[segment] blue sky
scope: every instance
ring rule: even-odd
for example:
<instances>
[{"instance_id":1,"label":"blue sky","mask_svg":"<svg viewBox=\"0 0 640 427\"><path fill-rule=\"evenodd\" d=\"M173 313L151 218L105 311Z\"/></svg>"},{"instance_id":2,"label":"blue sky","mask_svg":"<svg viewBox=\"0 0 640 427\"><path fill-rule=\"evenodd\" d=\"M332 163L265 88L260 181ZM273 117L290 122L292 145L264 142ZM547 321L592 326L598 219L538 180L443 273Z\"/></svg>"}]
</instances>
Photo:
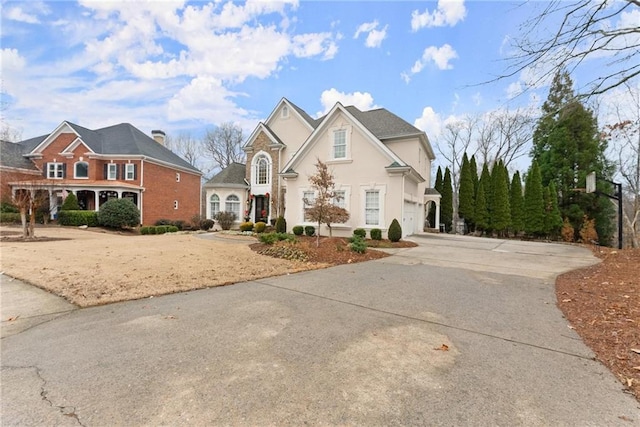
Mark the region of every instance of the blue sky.
<instances>
[{"instance_id":1,"label":"blue sky","mask_svg":"<svg viewBox=\"0 0 640 427\"><path fill-rule=\"evenodd\" d=\"M544 82L522 95L514 97L539 70L528 70L513 77L488 84L480 84L505 72L512 39L518 36L519 25L540 11L546 2L448 0L415 2L407 1L348 1L252 2L234 3L223 1L199 2L168 1L156 2L79 1L3 1L1 37L3 120L25 138L48 133L65 119L92 129L128 121L145 132L160 128L171 136L186 131L197 137L217 124L228 121L239 123L248 135L258 121L265 119L282 96L287 98L315 117L329 110L336 101L366 109L384 107L427 132L435 146L444 123L451 118L506 108L537 107L549 91ZM580 85L580 75L573 77Z\"/></svg>"}]
</instances>

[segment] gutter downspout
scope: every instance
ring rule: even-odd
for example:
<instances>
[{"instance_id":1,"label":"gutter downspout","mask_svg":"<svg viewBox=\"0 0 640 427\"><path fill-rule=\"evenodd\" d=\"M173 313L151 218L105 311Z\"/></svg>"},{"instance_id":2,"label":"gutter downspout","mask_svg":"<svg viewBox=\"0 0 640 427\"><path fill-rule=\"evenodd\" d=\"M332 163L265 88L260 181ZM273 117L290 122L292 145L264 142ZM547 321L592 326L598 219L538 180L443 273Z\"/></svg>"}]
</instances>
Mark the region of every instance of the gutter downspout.
<instances>
[{"instance_id":1,"label":"gutter downspout","mask_svg":"<svg viewBox=\"0 0 640 427\"><path fill-rule=\"evenodd\" d=\"M140 160L140 186L143 188L140 192L140 220L141 224L144 224L143 208L144 204L143 198L144 188L144 158Z\"/></svg>"}]
</instances>

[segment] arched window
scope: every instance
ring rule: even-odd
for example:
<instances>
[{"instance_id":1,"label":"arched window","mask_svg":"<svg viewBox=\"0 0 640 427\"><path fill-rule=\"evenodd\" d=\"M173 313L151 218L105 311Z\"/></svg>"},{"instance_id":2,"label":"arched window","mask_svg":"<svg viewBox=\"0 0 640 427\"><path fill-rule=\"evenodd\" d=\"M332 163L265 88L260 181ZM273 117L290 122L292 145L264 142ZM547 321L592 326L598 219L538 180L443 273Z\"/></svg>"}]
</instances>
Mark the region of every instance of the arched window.
<instances>
[{"instance_id":1,"label":"arched window","mask_svg":"<svg viewBox=\"0 0 640 427\"><path fill-rule=\"evenodd\" d=\"M226 198L225 205L225 211L229 212L233 212L235 215L236 220L240 219L240 199L235 195L230 195Z\"/></svg>"},{"instance_id":2,"label":"arched window","mask_svg":"<svg viewBox=\"0 0 640 427\"><path fill-rule=\"evenodd\" d=\"M74 178L88 178L88 169L89 165L87 162L81 161L80 162L76 162L74 165Z\"/></svg>"},{"instance_id":3,"label":"arched window","mask_svg":"<svg viewBox=\"0 0 640 427\"><path fill-rule=\"evenodd\" d=\"M220 211L220 199L218 195L217 194L213 194L210 198L210 204L211 218L214 218Z\"/></svg>"},{"instance_id":4,"label":"arched window","mask_svg":"<svg viewBox=\"0 0 640 427\"><path fill-rule=\"evenodd\" d=\"M260 185L269 185L271 180L270 162L270 158L264 153L260 153L253 159L254 171L253 176L255 184Z\"/></svg>"}]
</instances>

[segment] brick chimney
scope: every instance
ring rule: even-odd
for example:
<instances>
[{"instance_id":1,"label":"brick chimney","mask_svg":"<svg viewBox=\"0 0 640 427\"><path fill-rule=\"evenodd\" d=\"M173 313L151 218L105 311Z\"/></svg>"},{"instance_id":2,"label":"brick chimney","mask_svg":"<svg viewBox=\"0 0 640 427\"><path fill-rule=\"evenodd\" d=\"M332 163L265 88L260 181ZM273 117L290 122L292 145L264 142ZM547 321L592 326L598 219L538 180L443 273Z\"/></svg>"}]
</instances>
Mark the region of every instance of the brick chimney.
<instances>
[{"instance_id":1,"label":"brick chimney","mask_svg":"<svg viewBox=\"0 0 640 427\"><path fill-rule=\"evenodd\" d=\"M151 135L154 140L160 144L164 146L165 144L166 135L164 131L160 130L151 130Z\"/></svg>"}]
</instances>

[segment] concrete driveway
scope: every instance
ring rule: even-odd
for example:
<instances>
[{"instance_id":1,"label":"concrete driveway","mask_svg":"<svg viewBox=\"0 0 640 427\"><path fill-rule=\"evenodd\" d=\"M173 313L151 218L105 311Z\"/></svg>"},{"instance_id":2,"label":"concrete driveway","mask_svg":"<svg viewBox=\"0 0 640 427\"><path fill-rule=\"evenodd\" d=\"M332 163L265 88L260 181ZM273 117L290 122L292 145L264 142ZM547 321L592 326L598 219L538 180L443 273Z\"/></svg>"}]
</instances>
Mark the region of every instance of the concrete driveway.
<instances>
[{"instance_id":1,"label":"concrete driveway","mask_svg":"<svg viewBox=\"0 0 640 427\"><path fill-rule=\"evenodd\" d=\"M597 362L556 308L552 279L559 271L596 262L588 250L562 245L515 244L494 240L417 236L420 247L402 251L386 259L234 285L73 311L63 316L2 339L2 425L10 425L446 425L572 425L579 426L640 425L640 406L602 365ZM510 274L495 273L505 267Z\"/></svg>"}]
</instances>

